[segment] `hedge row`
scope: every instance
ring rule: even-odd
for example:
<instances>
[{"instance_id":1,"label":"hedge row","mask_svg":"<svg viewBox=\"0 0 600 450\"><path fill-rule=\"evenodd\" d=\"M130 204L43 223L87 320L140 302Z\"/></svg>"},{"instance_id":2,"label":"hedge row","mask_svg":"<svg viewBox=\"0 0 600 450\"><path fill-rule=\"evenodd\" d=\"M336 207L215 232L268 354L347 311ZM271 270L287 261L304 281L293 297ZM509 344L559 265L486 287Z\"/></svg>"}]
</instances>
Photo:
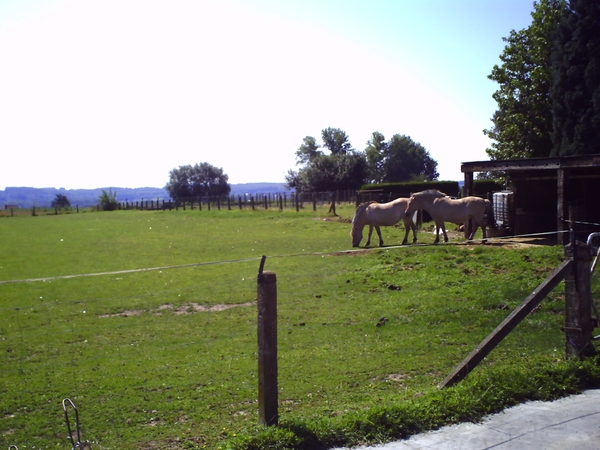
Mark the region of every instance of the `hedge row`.
<instances>
[{"instance_id":1,"label":"hedge row","mask_svg":"<svg viewBox=\"0 0 600 450\"><path fill-rule=\"evenodd\" d=\"M427 182L404 182L394 183L366 184L361 187L361 192L381 192L397 196L408 197L412 193L432 189L438 190L452 196L461 196L461 189L457 181L431 181ZM482 196L487 196L489 193L503 190L503 185L497 182L488 180L474 180L473 187L473 195Z\"/></svg>"}]
</instances>

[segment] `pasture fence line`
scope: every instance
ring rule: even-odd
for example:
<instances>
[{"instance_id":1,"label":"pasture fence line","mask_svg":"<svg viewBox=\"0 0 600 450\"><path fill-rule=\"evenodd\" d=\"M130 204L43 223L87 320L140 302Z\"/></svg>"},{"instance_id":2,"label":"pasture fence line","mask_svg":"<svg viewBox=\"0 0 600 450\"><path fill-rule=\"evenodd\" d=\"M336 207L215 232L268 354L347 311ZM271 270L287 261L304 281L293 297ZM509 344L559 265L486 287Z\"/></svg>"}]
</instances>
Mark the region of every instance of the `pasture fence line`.
<instances>
[{"instance_id":1,"label":"pasture fence line","mask_svg":"<svg viewBox=\"0 0 600 450\"><path fill-rule=\"evenodd\" d=\"M176 199L159 197L132 201L127 200L117 202L116 210L166 211L179 210L237 210L276 209L281 211L292 209L301 210L312 207L315 212L319 206L329 205L331 210L335 211L335 205L344 203L353 204L362 196L355 190L339 190L335 191L315 192L286 192L245 194L213 196L188 197ZM100 212L103 208L98 204L81 207L77 205L73 207L54 207L34 206L30 208L19 208L15 205L0 211L0 217L9 217L29 215L33 216L48 215L60 215L87 212ZM369 198L376 198L371 194Z\"/></svg>"},{"instance_id":2,"label":"pasture fence line","mask_svg":"<svg viewBox=\"0 0 600 450\"><path fill-rule=\"evenodd\" d=\"M231 210L236 209L240 210L249 209L253 210L262 209L294 209L299 210L311 206L315 212L318 206L346 203L354 203L358 192L351 190L341 190L331 192L289 192L248 194L228 196L210 196L190 197L175 199L151 199L133 202L123 202L119 203L118 209L127 210L133 209L140 210L163 210L196 209L201 211L205 209L209 211L213 209L219 210L224 209Z\"/></svg>"},{"instance_id":3,"label":"pasture fence line","mask_svg":"<svg viewBox=\"0 0 600 450\"><path fill-rule=\"evenodd\" d=\"M25 279L0 280L0 285L51 281L55 280L114 275L128 274L176 269L189 268L204 266L245 262L262 260L264 256L236 259L199 262L185 264L161 266L98 272L75 274L50 276ZM377 251L397 249L405 249L417 247L425 247L438 246L441 244L427 244L418 243L407 245L393 245L393 246L344 249L325 252L309 252L290 254L270 255L269 258L284 258L310 256L320 256L335 255L349 253L359 253L367 251ZM488 237L486 240L482 239L472 239L469 243L501 241L508 242L512 241L516 239L540 237L558 235L570 232L568 229L561 231L557 231L537 233L533 233L511 236ZM465 245L465 243L459 242L448 242L440 245L448 246Z\"/></svg>"}]
</instances>

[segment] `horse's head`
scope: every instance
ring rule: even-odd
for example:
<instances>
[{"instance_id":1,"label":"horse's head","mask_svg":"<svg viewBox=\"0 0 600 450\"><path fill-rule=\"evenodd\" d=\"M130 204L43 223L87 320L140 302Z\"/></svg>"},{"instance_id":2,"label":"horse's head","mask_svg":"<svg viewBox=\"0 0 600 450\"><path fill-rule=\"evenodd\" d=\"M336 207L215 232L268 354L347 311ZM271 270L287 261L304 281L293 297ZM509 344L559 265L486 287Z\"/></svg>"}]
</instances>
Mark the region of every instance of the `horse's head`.
<instances>
[{"instance_id":1,"label":"horse's head","mask_svg":"<svg viewBox=\"0 0 600 450\"><path fill-rule=\"evenodd\" d=\"M351 230L352 244L353 247L359 247L359 245L362 239L363 235L363 227L357 227L353 225Z\"/></svg>"}]
</instances>

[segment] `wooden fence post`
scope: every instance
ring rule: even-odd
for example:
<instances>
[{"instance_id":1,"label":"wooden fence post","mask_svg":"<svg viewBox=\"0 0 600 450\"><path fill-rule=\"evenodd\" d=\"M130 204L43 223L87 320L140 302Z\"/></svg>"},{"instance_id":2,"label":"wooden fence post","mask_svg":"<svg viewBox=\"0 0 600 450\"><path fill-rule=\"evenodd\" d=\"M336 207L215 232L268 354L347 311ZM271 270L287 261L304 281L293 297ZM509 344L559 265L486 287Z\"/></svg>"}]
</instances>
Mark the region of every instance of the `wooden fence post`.
<instances>
[{"instance_id":1,"label":"wooden fence post","mask_svg":"<svg viewBox=\"0 0 600 450\"><path fill-rule=\"evenodd\" d=\"M565 279L565 325L564 330L566 338L566 358L581 358L593 354L592 333L594 325L591 314L592 297L591 292L591 247L571 238L571 244L565 247L565 256L572 258L574 265L573 269Z\"/></svg>"},{"instance_id":2,"label":"wooden fence post","mask_svg":"<svg viewBox=\"0 0 600 450\"><path fill-rule=\"evenodd\" d=\"M491 333L448 375L438 386L439 390L448 387L462 380L520 323L556 286L572 272L574 263L571 259L565 259L553 272Z\"/></svg>"},{"instance_id":3,"label":"wooden fence post","mask_svg":"<svg viewBox=\"0 0 600 450\"><path fill-rule=\"evenodd\" d=\"M276 274L272 272L261 272L264 261L263 257L257 283L258 297L257 303L258 309L258 388L259 420L261 424L268 426L278 424L278 391L277 342L277 297Z\"/></svg>"}]
</instances>

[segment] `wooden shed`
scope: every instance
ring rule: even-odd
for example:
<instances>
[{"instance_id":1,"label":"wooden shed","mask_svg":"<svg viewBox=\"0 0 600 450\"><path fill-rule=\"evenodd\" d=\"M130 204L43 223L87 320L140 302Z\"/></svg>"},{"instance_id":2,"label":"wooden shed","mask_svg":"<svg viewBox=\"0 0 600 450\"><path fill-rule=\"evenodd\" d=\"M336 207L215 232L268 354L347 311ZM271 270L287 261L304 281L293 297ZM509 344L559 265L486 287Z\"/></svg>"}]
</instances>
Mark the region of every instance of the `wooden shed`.
<instances>
[{"instance_id":1,"label":"wooden shed","mask_svg":"<svg viewBox=\"0 0 600 450\"><path fill-rule=\"evenodd\" d=\"M478 172L501 171L508 175L513 193L512 212L514 223L512 235L520 235L554 232L563 232L556 235L558 243L567 243L568 239L569 219L574 222L573 227L581 241L590 233L600 231L600 176L600 154L583 156L467 162L461 163L461 170L464 174L465 195L472 195L474 174Z\"/></svg>"}]
</instances>

